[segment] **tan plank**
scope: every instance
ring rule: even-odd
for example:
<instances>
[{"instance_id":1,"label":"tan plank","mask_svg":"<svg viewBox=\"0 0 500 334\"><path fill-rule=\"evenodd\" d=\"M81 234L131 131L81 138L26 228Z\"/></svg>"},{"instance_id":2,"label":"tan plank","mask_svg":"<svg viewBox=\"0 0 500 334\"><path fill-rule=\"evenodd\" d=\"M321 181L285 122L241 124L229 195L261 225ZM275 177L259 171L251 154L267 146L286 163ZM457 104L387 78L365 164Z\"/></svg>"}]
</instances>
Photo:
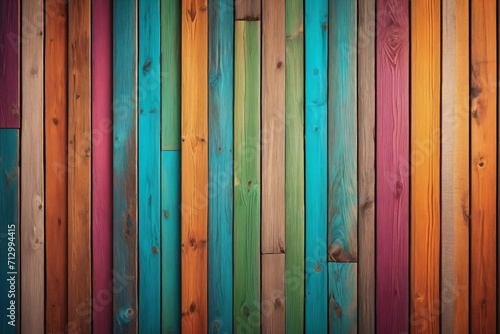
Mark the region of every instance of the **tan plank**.
<instances>
[{"instance_id":1,"label":"tan plank","mask_svg":"<svg viewBox=\"0 0 500 334\"><path fill-rule=\"evenodd\" d=\"M285 278L283 274L285 269L285 254L266 254L262 256L262 299L261 303L262 319L262 333L276 334L285 333Z\"/></svg>"},{"instance_id":2,"label":"tan plank","mask_svg":"<svg viewBox=\"0 0 500 334\"><path fill-rule=\"evenodd\" d=\"M259 20L261 16L261 0L234 0L235 10L235 20L247 20L251 21L255 20ZM272 1L266 1L269 2L274 2Z\"/></svg>"}]
</instances>

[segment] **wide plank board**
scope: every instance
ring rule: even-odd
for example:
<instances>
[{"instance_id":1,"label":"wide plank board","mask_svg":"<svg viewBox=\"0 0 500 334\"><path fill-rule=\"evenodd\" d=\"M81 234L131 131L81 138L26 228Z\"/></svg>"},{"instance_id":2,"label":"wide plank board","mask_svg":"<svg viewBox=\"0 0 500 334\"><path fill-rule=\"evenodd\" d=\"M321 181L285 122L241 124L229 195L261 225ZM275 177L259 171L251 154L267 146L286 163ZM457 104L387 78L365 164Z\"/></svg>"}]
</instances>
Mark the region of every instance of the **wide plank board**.
<instances>
[{"instance_id":1,"label":"wide plank board","mask_svg":"<svg viewBox=\"0 0 500 334\"><path fill-rule=\"evenodd\" d=\"M262 334L285 334L285 297L284 293L285 289L285 278L283 274L285 269L285 254L262 254L262 299L261 303L262 315ZM297 327L294 331L299 330Z\"/></svg>"},{"instance_id":2,"label":"wide plank board","mask_svg":"<svg viewBox=\"0 0 500 334\"><path fill-rule=\"evenodd\" d=\"M328 266L329 294L329 333L354 334L358 332L357 327L357 263L352 263L330 262Z\"/></svg>"}]
</instances>

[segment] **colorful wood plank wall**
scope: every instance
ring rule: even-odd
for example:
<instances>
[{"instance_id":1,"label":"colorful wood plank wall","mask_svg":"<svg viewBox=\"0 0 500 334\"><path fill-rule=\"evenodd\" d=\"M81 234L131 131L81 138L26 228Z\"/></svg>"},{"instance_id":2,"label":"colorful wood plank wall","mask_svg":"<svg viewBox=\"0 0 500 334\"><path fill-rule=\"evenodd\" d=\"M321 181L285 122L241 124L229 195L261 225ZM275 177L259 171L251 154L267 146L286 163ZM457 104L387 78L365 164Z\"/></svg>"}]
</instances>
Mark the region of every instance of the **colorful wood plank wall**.
<instances>
[{"instance_id":1,"label":"colorful wood plank wall","mask_svg":"<svg viewBox=\"0 0 500 334\"><path fill-rule=\"evenodd\" d=\"M6 0L0 3L0 281L1 333L469 333L496 333L498 329L498 118L498 2L491 0L118 0L112 1Z\"/></svg>"}]
</instances>

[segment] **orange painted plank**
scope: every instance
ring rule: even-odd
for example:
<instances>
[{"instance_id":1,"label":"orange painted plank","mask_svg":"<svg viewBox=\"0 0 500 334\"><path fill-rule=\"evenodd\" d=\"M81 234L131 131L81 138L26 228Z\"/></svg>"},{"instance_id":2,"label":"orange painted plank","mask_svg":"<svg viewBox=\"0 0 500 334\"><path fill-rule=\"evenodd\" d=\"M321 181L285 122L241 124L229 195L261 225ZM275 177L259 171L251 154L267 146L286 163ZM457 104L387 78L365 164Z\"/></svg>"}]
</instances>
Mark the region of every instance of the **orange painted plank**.
<instances>
[{"instance_id":1,"label":"orange painted plank","mask_svg":"<svg viewBox=\"0 0 500 334\"><path fill-rule=\"evenodd\" d=\"M208 23L207 0L182 0L182 61L181 80L182 84L181 101L181 154L182 158L181 195L182 204L181 213L181 260L182 294L181 298L182 316L182 333L207 333L207 259L208 181L208 93Z\"/></svg>"}]
</instances>

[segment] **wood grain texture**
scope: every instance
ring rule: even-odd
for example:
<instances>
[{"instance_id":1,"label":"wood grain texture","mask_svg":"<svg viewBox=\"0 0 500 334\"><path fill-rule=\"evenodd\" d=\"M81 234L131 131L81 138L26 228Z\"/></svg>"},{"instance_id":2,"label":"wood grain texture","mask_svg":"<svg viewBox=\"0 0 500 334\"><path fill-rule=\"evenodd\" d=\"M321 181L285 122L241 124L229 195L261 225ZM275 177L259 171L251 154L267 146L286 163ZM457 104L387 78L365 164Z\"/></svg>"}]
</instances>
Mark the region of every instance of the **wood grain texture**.
<instances>
[{"instance_id":1,"label":"wood grain texture","mask_svg":"<svg viewBox=\"0 0 500 334\"><path fill-rule=\"evenodd\" d=\"M409 4L408 0L382 0L377 2L377 73L377 111L376 190L377 239L376 246L377 269L376 282L376 316L377 332L397 333L409 330L408 322L409 304L409 210L410 175L409 166L410 154L409 150L410 84L409 71L410 59ZM360 273L365 270L359 263Z\"/></svg>"},{"instance_id":2,"label":"wood grain texture","mask_svg":"<svg viewBox=\"0 0 500 334\"><path fill-rule=\"evenodd\" d=\"M45 211L46 245L45 249L46 255L51 261L46 262L46 310L45 314L46 324L46 332L51 333L63 333L68 320L68 292L67 288L68 278L68 236L67 226L68 222L67 155L67 114L68 110L67 91L68 80L67 69L67 61L68 49L67 38L68 34L67 27L67 4L54 0L45 0L45 25L45 179L46 183L45 188L46 197Z\"/></svg>"},{"instance_id":3,"label":"wood grain texture","mask_svg":"<svg viewBox=\"0 0 500 334\"><path fill-rule=\"evenodd\" d=\"M234 25L234 9L232 0L209 1L209 85L208 89L209 117L209 180L209 219L208 224L209 238L212 242L208 250L208 329L210 333L223 333L232 331L233 315L233 148L233 109L234 93L233 89Z\"/></svg>"},{"instance_id":4,"label":"wood grain texture","mask_svg":"<svg viewBox=\"0 0 500 334\"><path fill-rule=\"evenodd\" d=\"M469 333L469 327L469 93L469 25L464 23L469 21L469 0L448 0L442 3L443 30L442 73L443 73L442 84L442 155L443 162L449 162L441 164L441 201L442 205L441 218L442 224L441 251L441 297L442 301L441 332L446 333Z\"/></svg>"},{"instance_id":5,"label":"wood grain texture","mask_svg":"<svg viewBox=\"0 0 500 334\"><path fill-rule=\"evenodd\" d=\"M234 331L238 333L259 333L261 321L260 312L260 287L261 283L260 250L260 210L261 206L260 185L260 89L260 21L235 21L234 94L234 246Z\"/></svg>"},{"instance_id":6,"label":"wood grain texture","mask_svg":"<svg viewBox=\"0 0 500 334\"><path fill-rule=\"evenodd\" d=\"M44 29L43 0L22 0L22 15L26 23L22 25L22 51L21 70L22 92L28 92L22 96L22 108L28 112L22 117L21 148L21 194L20 259L22 275L20 277L21 304L23 306L19 311L21 322L22 332L31 334L44 333L45 278L44 271L45 262L44 251L44 149L44 98L43 94L44 74L44 59L43 55L44 43Z\"/></svg>"},{"instance_id":7,"label":"wood grain texture","mask_svg":"<svg viewBox=\"0 0 500 334\"><path fill-rule=\"evenodd\" d=\"M181 146L182 168L182 189L181 193L182 211L182 332L189 333L207 333L207 242L208 208L208 118L208 23L207 0L182 0L182 7L182 109Z\"/></svg>"},{"instance_id":8,"label":"wood grain texture","mask_svg":"<svg viewBox=\"0 0 500 334\"><path fill-rule=\"evenodd\" d=\"M138 124L138 220L139 278L139 332L150 333L159 333L161 326L161 290L160 225L161 221L160 196L160 150L160 129L161 125L160 112L161 83L160 78L160 0L139 0L138 17L139 34L138 103L139 107Z\"/></svg>"},{"instance_id":9,"label":"wood grain texture","mask_svg":"<svg viewBox=\"0 0 500 334\"><path fill-rule=\"evenodd\" d=\"M20 128L20 122L20 48L20 0L5 0L0 3L0 43L1 47L0 58L0 101L2 101L0 108L0 128Z\"/></svg>"},{"instance_id":10,"label":"wood grain texture","mask_svg":"<svg viewBox=\"0 0 500 334\"><path fill-rule=\"evenodd\" d=\"M113 142L113 266L114 281L113 308L113 333L137 333L138 329L137 315L138 311L137 306L137 192L137 43L137 9L136 0L124 0L113 3Z\"/></svg>"},{"instance_id":11,"label":"wood grain texture","mask_svg":"<svg viewBox=\"0 0 500 334\"><path fill-rule=\"evenodd\" d=\"M20 194L19 183L19 130L15 129L0 129L0 172L1 177L0 188L0 210L2 213L0 216L0 251L2 271L0 277L0 287L4 292L0 299L2 310L1 315L4 320L0 325L0 332L7 334L15 334L19 332L20 325L17 316L19 308L19 287L18 270L19 260L18 256L19 244L19 198Z\"/></svg>"},{"instance_id":12,"label":"wood grain texture","mask_svg":"<svg viewBox=\"0 0 500 334\"><path fill-rule=\"evenodd\" d=\"M304 0L289 0L285 3L286 19L286 54L285 103L286 107L285 132L285 201L286 212L285 241L294 247L287 248L285 259L285 291L286 331L290 333L304 331L304 312L305 232L305 189L304 132L304 28Z\"/></svg>"},{"instance_id":13,"label":"wood grain texture","mask_svg":"<svg viewBox=\"0 0 500 334\"><path fill-rule=\"evenodd\" d=\"M328 261L345 262L357 262L357 117L357 98L356 79L357 39L356 35L357 15L357 2L353 0L334 0L329 2L329 60L328 73L329 77L328 96L328 216Z\"/></svg>"},{"instance_id":14,"label":"wood grain texture","mask_svg":"<svg viewBox=\"0 0 500 334\"><path fill-rule=\"evenodd\" d=\"M238 20L248 20L246 21L260 20L261 14L261 0L234 0L235 14L235 19Z\"/></svg>"},{"instance_id":15,"label":"wood grain texture","mask_svg":"<svg viewBox=\"0 0 500 334\"><path fill-rule=\"evenodd\" d=\"M181 128L181 26L181 2L177 0L161 0L161 70L161 94L162 98L161 111L161 144L162 150L180 150L181 144L181 138L180 134Z\"/></svg>"},{"instance_id":16,"label":"wood grain texture","mask_svg":"<svg viewBox=\"0 0 500 334\"><path fill-rule=\"evenodd\" d=\"M357 325L358 320L357 317L357 263L350 263L330 262L328 266L329 292L329 333L354 334L358 332Z\"/></svg>"},{"instance_id":17,"label":"wood grain texture","mask_svg":"<svg viewBox=\"0 0 500 334\"><path fill-rule=\"evenodd\" d=\"M181 223L180 201L181 187L180 177L181 157L179 151L162 151L161 156L161 206L162 213L161 236L161 253L162 301L162 312L161 319L162 325L161 334L181 333Z\"/></svg>"},{"instance_id":18,"label":"wood grain texture","mask_svg":"<svg viewBox=\"0 0 500 334\"><path fill-rule=\"evenodd\" d=\"M375 334L375 297L376 293L375 278L375 166L375 105L375 89L376 81L375 72L376 6L376 2L372 0L359 0L358 5L358 28L357 33L358 43L357 47L358 53L358 78L357 82L358 98L358 196L359 200L358 213L358 243L359 250L358 265L358 329L360 333Z\"/></svg>"},{"instance_id":19,"label":"wood grain texture","mask_svg":"<svg viewBox=\"0 0 500 334\"><path fill-rule=\"evenodd\" d=\"M411 1L411 149L410 158L412 162L411 171L411 238L410 319L411 333L438 333L440 329L439 322L439 312L434 311L435 305L440 299L440 170L440 71L441 2L436 0Z\"/></svg>"},{"instance_id":20,"label":"wood grain texture","mask_svg":"<svg viewBox=\"0 0 500 334\"><path fill-rule=\"evenodd\" d=\"M305 0L305 41L305 76L305 189L306 213L305 232L306 236L305 247L305 332L310 333L327 333L328 320L327 255L327 196L328 192L327 169L327 92L328 78L327 70L328 52L328 0Z\"/></svg>"},{"instance_id":21,"label":"wood grain texture","mask_svg":"<svg viewBox=\"0 0 500 334\"><path fill-rule=\"evenodd\" d=\"M285 0L276 0L274 1L264 1L262 5L262 110L262 148L262 178L261 249L263 254L270 253L276 254L285 252Z\"/></svg>"},{"instance_id":22,"label":"wood grain texture","mask_svg":"<svg viewBox=\"0 0 500 334\"><path fill-rule=\"evenodd\" d=\"M264 334L268 333L272 334L285 333L285 278L283 274L285 270L285 254L262 254L262 299L261 303L262 315L262 333ZM300 328L296 328L295 331L300 331Z\"/></svg>"},{"instance_id":23,"label":"wood grain texture","mask_svg":"<svg viewBox=\"0 0 500 334\"><path fill-rule=\"evenodd\" d=\"M496 224L497 216L496 212L497 184L497 99L497 28L496 24L497 2L492 0L484 1L472 0L471 5L471 60L470 113L471 159L470 163L471 181L470 275L470 330L474 333L492 333L497 332L497 313L496 290L497 274L496 265L497 245Z\"/></svg>"},{"instance_id":24,"label":"wood grain texture","mask_svg":"<svg viewBox=\"0 0 500 334\"><path fill-rule=\"evenodd\" d=\"M92 240L93 326L93 334L104 334L112 332L112 286L113 278L112 273L113 239L112 221L113 199L112 192L113 186L112 139L112 105L113 89L112 85L113 67L113 50L112 35L113 31L112 16L112 0L107 0L94 2L92 9L92 129L93 136L92 151L93 156L92 163Z\"/></svg>"}]
</instances>

